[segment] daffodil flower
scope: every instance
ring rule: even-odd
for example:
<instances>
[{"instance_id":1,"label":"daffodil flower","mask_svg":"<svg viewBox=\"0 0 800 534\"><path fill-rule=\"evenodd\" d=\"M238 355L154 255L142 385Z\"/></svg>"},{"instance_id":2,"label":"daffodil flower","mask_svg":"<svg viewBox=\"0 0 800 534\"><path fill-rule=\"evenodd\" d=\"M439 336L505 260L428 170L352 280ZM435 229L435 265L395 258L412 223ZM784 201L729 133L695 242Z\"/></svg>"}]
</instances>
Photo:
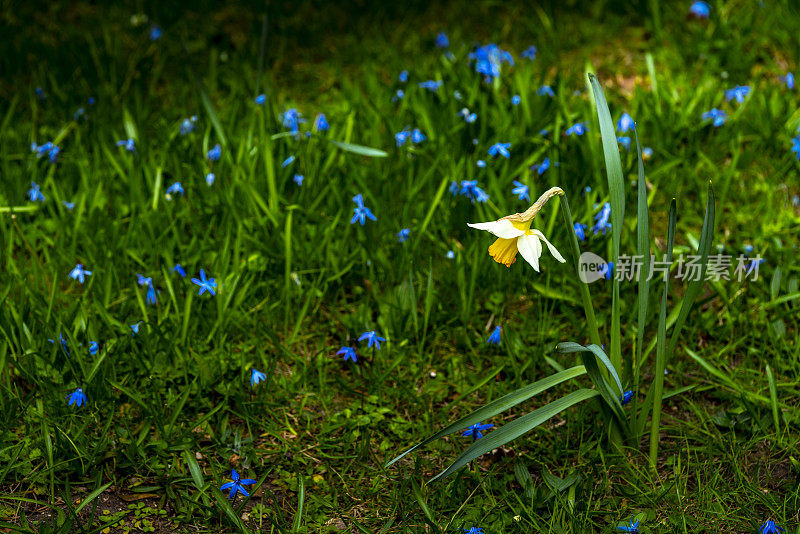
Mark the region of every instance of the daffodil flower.
<instances>
[{"instance_id":1,"label":"daffodil flower","mask_svg":"<svg viewBox=\"0 0 800 534\"><path fill-rule=\"evenodd\" d=\"M539 259L542 253L542 242L544 242L552 255L560 262L564 264L565 260L556 248L545 237L539 230L531 229L531 224L533 219L551 197L564 194L562 190L556 186L546 191L526 212L509 215L495 221L489 222L467 224L473 228L488 231L499 238L487 249L496 262L504 264L508 267L515 262L518 251L535 270L539 273Z\"/></svg>"}]
</instances>

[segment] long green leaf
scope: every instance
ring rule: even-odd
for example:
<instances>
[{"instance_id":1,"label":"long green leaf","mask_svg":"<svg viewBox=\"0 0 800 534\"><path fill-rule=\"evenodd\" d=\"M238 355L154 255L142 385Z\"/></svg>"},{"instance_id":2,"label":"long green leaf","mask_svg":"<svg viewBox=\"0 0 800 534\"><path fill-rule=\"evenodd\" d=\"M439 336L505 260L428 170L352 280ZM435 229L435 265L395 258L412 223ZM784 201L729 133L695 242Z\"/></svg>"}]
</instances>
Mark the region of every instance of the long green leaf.
<instances>
[{"instance_id":1,"label":"long green leaf","mask_svg":"<svg viewBox=\"0 0 800 534\"><path fill-rule=\"evenodd\" d=\"M657 336L656 361L653 394L652 398L653 406L650 440L650 467L655 468L657 459L659 438L660 420L663 399L664 373L666 365L666 312L669 284L669 272L664 281L664 286L659 313ZM676 202L673 198L670 205L668 228L668 236L666 254L666 264L671 266L672 260L676 221ZM647 399L645 405L647 406Z\"/></svg>"},{"instance_id":2,"label":"long green leaf","mask_svg":"<svg viewBox=\"0 0 800 534\"><path fill-rule=\"evenodd\" d=\"M571 342L562 342L557 345L557 350L562 353L586 352L589 351L595 354L608 370L618 386L619 395L623 393L623 388L617 371L613 366L608 357L600 347L594 344L585 347L577 343Z\"/></svg>"},{"instance_id":3,"label":"long green leaf","mask_svg":"<svg viewBox=\"0 0 800 534\"><path fill-rule=\"evenodd\" d=\"M327 141L342 150L360 155L370 157L387 157L388 153L384 151L377 149L355 144L338 141L322 137Z\"/></svg>"},{"instance_id":4,"label":"long green leaf","mask_svg":"<svg viewBox=\"0 0 800 534\"><path fill-rule=\"evenodd\" d=\"M113 483L111 482L97 488L85 497L80 504L73 513L78 514L81 510L95 499Z\"/></svg>"},{"instance_id":5,"label":"long green leaf","mask_svg":"<svg viewBox=\"0 0 800 534\"><path fill-rule=\"evenodd\" d=\"M625 211L624 182L617 139L615 129L602 88L594 74L588 72L588 78L593 94L600 127L610 195L612 230L612 261L617 266L620 250L620 243ZM619 291L619 279L614 275L612 287L612 321L610 335L611 361L617 369L621 368L620 304Z\"/></svg>"},{"instance_id":6,"label":"long green leaf","mask_svg":"<svg viewBox=\"0 0 800 534\"><path fill-rule=\"evenodd\" d=\"M518 418L477 440L447 468L429 481L431 483L446 477L476 458L517 438L570 407L580 402L600 395L599 391L588 389L581 389L552 402L545 406Z\"/></svg>"},{"instance_id":7,"label":"long green leaf","mask_svg":"<svg viewBox=\"0 0 800 534\"><path fill-rule=\"evenodd\" d=\"M634 385L634 392L638 391L639 385L639 373L644 347L644 333L646 322L649 288L650 249L649 234L649 217L647 201L647 191L643 160L638 132L638 127L634 124L634 133L637 147L638 163L638 185L637 228L637 253L641 258L641 269L638 273L638 310L636 350L634 354L634 360L631 367ZM632 414L632 426L637 429L637 412L635 402ZM651 76L655 85L655 78L651 71Z\"/></svg>"},{"instance_id":8,"label":"long green leaf","mask_svg":"<svg viewBox=\"0 0 800 534\"><path fill-rule=\"evenodd\" d=\"M490 418L558 384L582 375L586 373L584 366L577 366L554 374L546 378L526 386L508 394L482 407L452 424L407 450L386 464L386 468L418 448L458 430L464 429L474 424Z\"/></svg>"}]
</instances>

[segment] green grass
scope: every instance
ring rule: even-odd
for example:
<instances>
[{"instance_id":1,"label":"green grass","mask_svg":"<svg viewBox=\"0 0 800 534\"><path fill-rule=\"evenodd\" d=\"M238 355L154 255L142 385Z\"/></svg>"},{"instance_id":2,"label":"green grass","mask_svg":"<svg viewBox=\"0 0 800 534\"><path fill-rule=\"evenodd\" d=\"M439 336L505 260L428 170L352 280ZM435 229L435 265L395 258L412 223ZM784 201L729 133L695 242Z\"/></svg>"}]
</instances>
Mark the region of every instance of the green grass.
<instances>
[{"instance_id":1,"label":"green grass","mask_svg":"<svg viewBox=\"0 0 800 534\"><path fill-rule=\"evenodd\" d=\"M45 532L126 532L152 528L157 532L459 532L474 525L488 532L611 532L633 515L647 532L754 532L769 517L789 532L800 532L800 417L799 259L800 225L798 162L789 147L800 123L799 96L777 78L798 66L800 16L792 2L714 2L710 22L686 20L689 2L594 2L576 9L477 5L369 7L358 18L347 15L358 5L270 7L261 66L262 12L258 6L223 8L208 4L187 12L155 5L149 15L165 29L160 41L148 41L148 25L133 27L129 17L143 9L86 5L0 6L0 71L0 262L0 529ZM585 72L598 74L614 121L626 110L636 119L640 142L655 153L645 164L651 247L658 260L665 255L669 204L677 198L675 257L697 251L709 180L717 198L713 249L738 256L749 243L764 259L757 280L709 282L702 286L667 368L656 469L650 469L648 437L620 451L612 446L598 403L581 403L436 484L424 485L466 449L470 441L456 432L384 468L400 452L488 402L579 362L577 355L556 353L558 342L591 343L559 204L552 200L534 223L569 261L561 265L545 251L538 275L521 258L508 270L487 256L492 237L465 226L527 209L511 192L513 179L529 184L532 199L553 185L565 189L573 219L591 226L597 205L609 201L603 145ZM643 342L639 347L637 283L619 283L621 380L632 389L631 360L641 349L640 402L653 380L661 283L651 282ZM620 253L636 253L637 164L635 142L621 154L626 210ZM466 58L474 42L495 42L516 58L495 85L485 84ZM279 114L294 106L304 115L306 132L319 112L325 112L332 130L309 139L283 135ZM611 347L612 283L589 285L602 344ZM576 389L572 379L488 421L499 427ZM219 489L233 469L256 481L252 498L229 500ZM448 193L450 182L474 178L492 199L483 205ZM421 128L428 140L412 148L395 146L394 134L407 126ZM62 150L56 165L32 155L29 144L55 140ZM611 257L612 237L590 234L580 249ZM357 192L378 219L363 226L350 224ZM196 295L200 267L219 284L217 296ZM717 129L699 117L714 106L726 110L729 122ZM688 284L672 278L667 310L678 309ZM153 278L159 304L148 305L135 273ZM738 84L752 87L743 104L725 102L724 90ZM328 140L384 150L388 157L364 157ZM388 340L376 351L354 339L372 329ZM432 45L440 30L448 32L455 62ZM494 142L511 142L511 159L487 157ZM78 262L94 273L81 285L66 276ZM68 406L65 397L80 386L89 398L85 407ZM359 347L357 365L334 354L343 344ZM26 201L31 180L41 185L45 203ZM589 125L583 137L565 137L565 129L581 120ZM484 343L496 324L504 327L501 347ZM180 136L181 119L198 116L195 132ZM558 163L540 176L529 167L546 158ZM221 161L211 164L204 156L217 143L223 144ZM181 181L186 195L165 199L166 187ZM444 81L437 94L416 86L428 79ZM252 367L267 374L264 383L249 387ZM463 106L479 115L474 125L457 116ZM535 62L519 56L532 43L540 50ZM541 84L552 85L556 99L535 94ZM134 137L135 155L114 143ZM58 348L59 332L68 340L70 357ZM409 227L410 240L399 244L396 232ZM176 262L187 268L186 280L171 271ZM102 346L94 357L86 347L94 339ZM86 108L87 119L71 119L78 107ZM396 81L402 69L410 71L408 84ZM266 90L266 106L252 102Z\"/></svg>"}]
</instances>

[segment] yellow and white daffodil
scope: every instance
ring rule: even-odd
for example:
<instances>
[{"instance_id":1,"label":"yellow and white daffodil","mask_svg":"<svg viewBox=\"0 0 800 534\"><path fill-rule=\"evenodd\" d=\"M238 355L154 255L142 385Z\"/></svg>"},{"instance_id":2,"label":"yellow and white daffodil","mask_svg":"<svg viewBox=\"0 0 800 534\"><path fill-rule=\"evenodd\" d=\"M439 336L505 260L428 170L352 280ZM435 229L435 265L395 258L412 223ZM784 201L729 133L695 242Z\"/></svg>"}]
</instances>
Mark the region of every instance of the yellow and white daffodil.
<instances>
[{"instance_id":1,"label":"yellow and white daffodil","mask_svg":"<svg viewBox=\"0 0 800 534\"><path fill-rule=\"evenodd\" d=\"M539 230L531 229L531 224L534 218L548 200L554 196L564 194L560 188L553 187L540 196L538 200L525 212L509 215L495 221L480 223L468 223L469 227L488 231L499 238L487 249L495 261L509 267L516 259L518 251L535 271L539 272L539 259L542 254L542 240L546 245L550 252L559 262L564 264L565 260L556 248L545 237Z\"/></svg>"}]
</instances>

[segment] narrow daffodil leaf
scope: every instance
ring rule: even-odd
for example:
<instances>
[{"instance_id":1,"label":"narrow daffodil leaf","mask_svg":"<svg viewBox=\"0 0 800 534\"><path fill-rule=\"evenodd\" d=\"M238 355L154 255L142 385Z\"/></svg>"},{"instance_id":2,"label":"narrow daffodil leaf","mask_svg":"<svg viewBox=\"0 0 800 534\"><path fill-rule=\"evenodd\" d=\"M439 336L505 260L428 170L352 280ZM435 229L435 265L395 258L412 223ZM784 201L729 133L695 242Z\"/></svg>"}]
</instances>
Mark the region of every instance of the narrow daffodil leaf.
<instances>
[{"instance_id":1,"label":"narrow daffodil leaf","mask_svg":"<svg viewBox=\"0 0 800 534\"><path fill-rule=\"evenodd\" d=\"M615 381L620 395L623 393L622 385L617 371L612 364L608 357L600 347L594 344L589 345L585 347L577 343L571 342L564 342L557 345L557 350L562 353L586 352L589 351L595 354L608 370L614 380Z\"/></svg>"},{"instance_id":2,"label":"narrow daffodil leaf","mask_svg":"<svg viewBox=\"0 0 800 534\"><path fill-rule=\"evenodd\" d=\"M418 448L456 431L465 429L472 425L488 419L558 384L585 374L586 370L584 366L575 366L528 385L504 396L482 407L452 424L407 450L386 464L386 468Z\"/></svg>"},{"instance_id":3,"label":"narrow daffodil leaf","mask_svg":"<svg viewBox=\"0 0 800 534\"><path fill-rule=\"evenodd\" d=\"M431 483L446 477L459 469L474 459L517 438L570 407L580 402L601 395L597 390L581 389L565 396L525 415L520 417L477 440L446 469L429 481Z\"/></svg>"},{"instance_id":4,"label":"narrow daffodil leaf","mask_svg":"<svg viewBox=\"0 0 800 534\"><path fill-rule=\"evenodd\" d=\"M386 157L389 155L385 151L360 145L338 141L330 139L324 138L330 143L345 151L368 157Z\"/></svg>"}]
</instances>

